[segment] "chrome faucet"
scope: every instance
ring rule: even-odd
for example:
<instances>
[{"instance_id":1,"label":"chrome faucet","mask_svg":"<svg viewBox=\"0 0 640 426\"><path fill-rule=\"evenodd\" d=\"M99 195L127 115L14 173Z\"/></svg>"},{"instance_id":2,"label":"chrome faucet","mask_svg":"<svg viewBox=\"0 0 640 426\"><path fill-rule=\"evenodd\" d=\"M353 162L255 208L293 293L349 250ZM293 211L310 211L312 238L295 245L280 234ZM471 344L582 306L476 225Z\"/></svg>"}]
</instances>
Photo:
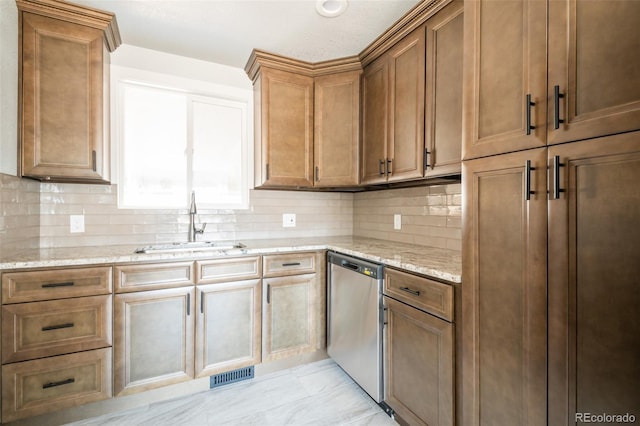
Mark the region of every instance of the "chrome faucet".
<instances>
[{"instance_id":1,"label":"chrome faucet","mask_svg":"<svg viewBox=\"0 0 640 426\"><path fill-rule=\"evenodd\" d=\"M198 228L195 223L195 217L197 213L197 209L195 199L195 191L192 191L191 197L191 201L189 211L190 220L189 223L189 227L188 242L195 242L196 240L197 234L203 234L205 230L207 223L202 224L202 228Z\"/></svg>"}]
</instances>

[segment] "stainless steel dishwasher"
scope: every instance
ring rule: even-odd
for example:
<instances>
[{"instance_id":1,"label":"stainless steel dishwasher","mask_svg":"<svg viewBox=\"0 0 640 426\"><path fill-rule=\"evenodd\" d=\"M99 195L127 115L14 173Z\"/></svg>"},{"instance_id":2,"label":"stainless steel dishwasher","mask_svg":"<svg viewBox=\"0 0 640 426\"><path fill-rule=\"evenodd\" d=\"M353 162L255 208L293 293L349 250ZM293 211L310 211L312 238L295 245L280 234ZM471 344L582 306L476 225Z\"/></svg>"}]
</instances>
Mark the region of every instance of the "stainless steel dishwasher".
<instances>
[{"instance_id":1,"label":"stainless steel dishwasher","mask_svg":"<svg viewBox=\"0 0 640 426\"><path fill-rule=\"evenodd\" d=\"M328 288L328 335L327 352L344 371L378 403L383 400L382 319L382 289L383 269L381 265L333 252L327 254Z\"/></svg>"}]
</instances>

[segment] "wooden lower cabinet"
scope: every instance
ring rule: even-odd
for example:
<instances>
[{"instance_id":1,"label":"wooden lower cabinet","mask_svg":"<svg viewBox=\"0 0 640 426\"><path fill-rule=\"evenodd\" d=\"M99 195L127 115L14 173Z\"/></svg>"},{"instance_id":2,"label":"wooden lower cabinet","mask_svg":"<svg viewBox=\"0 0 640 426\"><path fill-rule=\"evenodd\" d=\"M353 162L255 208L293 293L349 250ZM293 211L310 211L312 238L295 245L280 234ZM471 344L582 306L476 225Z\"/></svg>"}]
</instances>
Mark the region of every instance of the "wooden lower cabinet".
<instances>
[{"instance_id":1,"label":"wooden lower cabinet","mask_svg":"<svg viewBox=\"0 0 640 426\"><path fill-rule=\"evenodd\" d=\"M541 426L546 424L546 347L547 295L546 291L547 233L546 149L543 148L463 162L463 189L466 199L463 229L462 322L462 424L466 426L515 425Z\"/></svg>"},{"instance_id":2,"label":"wooden lower cabinet","mask_svg":"<svg viewBox=\"0 0 640 426\"><path fill-rule=\"evenodd\" d=\"M549 390L548 395L549 425L574 425L583 413L618 415L633 414L637 419L640 414L640 317L637 310L640 305L640 221L640 132L636 132L551 147L548 152L549 166L559 174L550 178L560 186L552 185L548 222L549 244L549 343Z\"/></svg>"},{"instance_id":3,"label":"wooden lower cabinet","mask_svg":"<svg viewBox=\"0 0 640 426\"><path fill-rule=\"evenodd\" d=\"M195 287L183 287L158 290L116 294L114 300L114 391L116 396L125 395L189 380L194 378L194 334L195 322L193 318L195 303Z\"/></svg>"},{"instance_id":4,"label":"wooden lower cabinet","mask_svg":"<svg viewBox=\"0 0 640 426\"><path fill-rule=\"evenodd\" d=\"M112 357L111 348L100 349L4 365L2 367L2 422L7 422L106 399L112 397Z\"/></svg>"},{"instance_id":5,"label":"wooden lower cabinet","mask_svg":"<svg viewBox=\"0 0 640 426\"><path fill-rule=\"evenodd\" d=\"M385 390L384 397L386 404L393 409L397 420L402 424L437 426L454 425L454 328L453 324L408 305L385 296L384 303L386 311L385 342L384 346L385 372Z\"/></svg>"},{"instance_id":6,"label":"wooden lower cabinet","mask_svg":"<svg viewBox=\"0 0 640 426\"><path fill-rule=\"evenodd\" d=\"M317 349L318 341L316 332L318 317L317 296L318 278L316 273L263 279L264 302L263 323L263 361L271 361L307 352L311 352Z\"/></svg>"},{"instance_id":7,"label":"wooden lower cabinet","mask_svg":"<svg viewBox=\"0 0 640 426\"><path fill-rule=\"evenodd\" d=\"M196 377L202 377L243 367L255 365L261 362L261 310L262 296L260 279L240 281L197 286L196 348L195 361Z\"/></svg>"}]
</instances>

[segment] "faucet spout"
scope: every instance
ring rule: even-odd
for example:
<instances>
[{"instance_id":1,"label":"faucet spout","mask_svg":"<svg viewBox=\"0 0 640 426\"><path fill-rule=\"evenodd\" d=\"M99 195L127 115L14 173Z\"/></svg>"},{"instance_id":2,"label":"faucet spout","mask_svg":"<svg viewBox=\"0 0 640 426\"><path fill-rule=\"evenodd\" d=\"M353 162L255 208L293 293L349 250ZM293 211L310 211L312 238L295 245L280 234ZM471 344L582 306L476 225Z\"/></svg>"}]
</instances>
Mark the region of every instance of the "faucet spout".
<instances>
[{"instance_id":1,"label":"faucet spout","mask_svg":"<svg viewBox=\"0 0 640 426\"><path fill-rule=\"evenodd\" d=\"M197 234L203 234L206 227L206 223L202 224L202 228L198 228L195 223L195 217L197 213L197 208L195 200L195 191L192 191L189 212L189 216L190 218L189 223L188 242L195 242Z\"/></svg>"}]
</instances>

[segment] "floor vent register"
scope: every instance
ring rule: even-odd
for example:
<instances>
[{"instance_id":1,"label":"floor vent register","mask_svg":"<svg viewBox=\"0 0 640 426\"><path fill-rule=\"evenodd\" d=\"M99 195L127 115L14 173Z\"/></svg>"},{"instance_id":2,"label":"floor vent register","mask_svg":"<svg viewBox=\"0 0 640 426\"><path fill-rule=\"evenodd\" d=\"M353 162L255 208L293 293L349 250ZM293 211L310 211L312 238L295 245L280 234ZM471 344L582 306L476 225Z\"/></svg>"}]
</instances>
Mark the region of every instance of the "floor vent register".
<instances>
[{"instance_id":1,"label":"floor vent register","mask_svg":"<svg viewBox=\"0 0 640 426\"><path fill-rule=\"evenodd\" d=\"M254 378L254 366L247 367L238 369L210 376L210 388L218 387L232 383L250 379Z\"/></svg>"}]
</instances>

